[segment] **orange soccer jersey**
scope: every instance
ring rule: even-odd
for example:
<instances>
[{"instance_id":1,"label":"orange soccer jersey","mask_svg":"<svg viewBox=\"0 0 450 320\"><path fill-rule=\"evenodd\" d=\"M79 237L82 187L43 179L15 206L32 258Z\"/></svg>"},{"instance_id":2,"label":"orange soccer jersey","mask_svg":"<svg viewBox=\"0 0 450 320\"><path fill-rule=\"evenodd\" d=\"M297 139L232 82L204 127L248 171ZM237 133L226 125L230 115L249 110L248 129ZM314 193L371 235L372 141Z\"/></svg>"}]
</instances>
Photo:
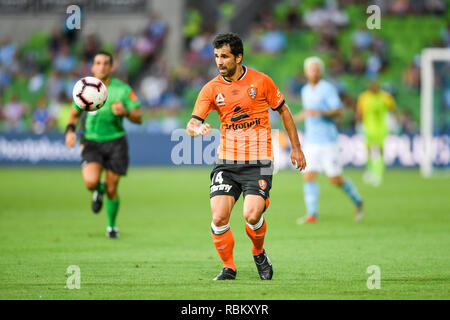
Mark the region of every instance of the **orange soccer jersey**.
<instances>
[{"instance_id":1,"label":"orange soccer jersey","mask_svg":"<svg viewBox=\"0 0 450 320\"><path fill-rule=\"evenodd\" d=\"M268 109L276 110L284 105L284 97L269 76L244 66L244 73L238 80L230 82L220 75L214 78L203 87L198 96L193 112L191 117L204 121L210 112L215 109L218 113L221 121L221 139L218 151L218 158L223 160L240 161L273 160L271 137L271 132Z\"/></svg>"}]
</instances>

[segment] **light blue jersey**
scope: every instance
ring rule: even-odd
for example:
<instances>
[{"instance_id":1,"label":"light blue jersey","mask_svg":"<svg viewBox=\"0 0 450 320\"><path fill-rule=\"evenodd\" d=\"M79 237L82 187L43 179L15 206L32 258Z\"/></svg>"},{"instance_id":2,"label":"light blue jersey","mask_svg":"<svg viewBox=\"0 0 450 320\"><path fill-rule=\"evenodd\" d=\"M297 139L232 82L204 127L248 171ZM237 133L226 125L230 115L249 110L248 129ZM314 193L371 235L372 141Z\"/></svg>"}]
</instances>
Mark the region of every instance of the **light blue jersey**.
<instances>
[{"instance_id":1,"label":"light blue jersey","mask_svg":"<svg viewBox=\"0 0 450 320\"><path fill-rule=\"evenodd\" d=\"M328 111L338 109L342 107L341 101L336 88L330 83L324 80L320 80L314 88L309 83L303 87L301 92L303 108L321 111ZM312 117L307 117L305 120L305 139L306 143L315 144L336 143L338 139L338 132L333 117L316 116Z\"/></svg>"}]
</instances>

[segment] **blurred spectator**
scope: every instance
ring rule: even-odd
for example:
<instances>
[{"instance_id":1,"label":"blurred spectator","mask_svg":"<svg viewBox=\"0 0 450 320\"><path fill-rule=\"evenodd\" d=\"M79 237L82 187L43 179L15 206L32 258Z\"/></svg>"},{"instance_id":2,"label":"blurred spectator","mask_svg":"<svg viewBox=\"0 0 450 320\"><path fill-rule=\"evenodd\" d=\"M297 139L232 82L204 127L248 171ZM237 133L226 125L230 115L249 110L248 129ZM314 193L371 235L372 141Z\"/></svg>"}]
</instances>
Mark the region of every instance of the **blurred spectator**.
<instances>
[{"instance_id":1,"label":"blurred spectator","mask_svg":"<svg viewBox=\"0 0 450 320\"><path fill-rule=\"evenodd\" d=\"M26 108L24 104L18 100L17 95L14 94L8 103L6 103L4 110L4 117L6 121L6 130L11 131L23 131L24 129L23 117L26 113Z\"/></svg>"},{"instance_id":2,"label":"blurred spectator","mask_svg":"<svg viewBox=\"0 0 450 320\"><path fill-rule=\"evenodd\" d=\"M444 89L443 98L444 106L447 110L448 108L447 112L450 112L450 87L448 87Z\"/></svg>"},{"instance_id":3,"label":"blurred spectator","mask_svg":"<svg viewBox=\"0 0 450 320\"><path fill-rule=\"evenodd\" d=\"M11 82L12 78L12 74L9 72L8 72L6 68L2 66L0 66L0 94L2 90L2 89L7 87Z\"/></svg>"},{"instance_id":4,"label":"blurred spectator","mask_svg":"<svg viewBox=\"0 0 450 320\"><path fill-rule=\"evenodd\" d=\"M121 31L121 35L119 37L117 42L116 43L115 49L117 53L121 53L123 50L127 50L128 51L132 49L135 40L133 36L133 35L125 31Z\"/></svg>"},{"instance_id":5,"label":"blurred spectator","mask_svg":"<svg viewBox=\"0 0 450 320\"><path fill-rule=\"evenodd\" d=\"M49 48L52 56L57 56L55 55L59 52L62 42L62 36L61 32L59 28L53 28L51 34L49 42Z\"/></svg>"},{"instance_id":6,"label":"blurred spectator","mask_svg":"<svg viewBox=\"0 0 450 320\"><path fill-rule=\"evenodd\" d=\"M57 128L60 132L65 132L65 129L67 124L67 120L72 110L72 99L64 94L65 93L61 93L58 97L58 99L53 107L51 105L50 110L50 114L53 119L55 119Z\"/></svg>"},{"instance_id":7,"label":"blurred spectator","mask_svg":"<svg viewBox=\"0 0 450 320\"><path fill-rule=\"evenodd\" d=\"M260 47L262 51L267 53L274 54L280 53L286 46L287 41L284 35L281 31L276 29L273 21L268 24L267 29L261 36L260 43Z\"/></svg>"},{"instance_id":8,"label":"blurred spectator","mask_svg":"<svg viewBox=\"0 0 450 320\"><path fill-rule=\"evenodd\" d=\"M33 74L30 79L28 88L30 92L35 93L41 90L41 89L44 85L45 79L44 80L44 75L38 68L34 68Z\"/></svg>"},{"instance_id":9,"label":"blurred spectator","mask_svg":"<svg viewBox=\"0 0 450 320\"><path fill-rule=\"evenodd\" d=\"M410 63L410 64L404 72L403 75L403 83L408 87L414 89L419 89L420 83L420 68L413 62Z\"/></svg>"},{"instance_id":10,"label":"blurred spectator","mask_svg":"<svg viewBox=\"0 0 450 320\"><path fill-rule=\"evenodd\" d=\"M250 45L255 52L262 52L271 54L275 54L279 53L284 50L287 44L286 36L279 27L277 27L276 23L269 9L264 11L263 11L256 17L254 26L251 30L250 40Z\"/></svg>"},{"instance_id":11,"label":"blurred spectator","mask_svg":"<svg viewBox=\"0 0 450 320\"><path fill-rule=\"evenodd\" d=\"M390 1L390 12L397 15L405 15L408 13L409 9L409 0L394 0Z\"/></svg>"},{"instance_id":12,"label":"blurred spectator","mask_svg":"<svg viewBox=\"0 0 450 320\"><path fill-rule=\"evenodd\" d=\"M190 44L190 49L192 53L191 58L193 61L200 62L209 62L213 60L214 54L214 50L212 45L213 35L210 31L205 31L200 34L195 36L192 40Z\"/></svg>"},{"instance_id":13,"label":"blurred spectator","mask_svg":"<svg viewBox=\"0 0 450 320\"><path fill-rule=\"evenodd\" d=\"M306 12L303 18L306 25L314 29L318 29L322 28L326 25L330 25L336 28L343 27L349 24L349 19L348 14L344 11L339 9L338 2L334 0L328 0L324 7L317 7L314 9Z\"/></svg>"},{"instance_id":14,"label":"blurred spectator","mask_svg":"<svg viewBox=\"0 0 450 320\"><path fill-rule=\"evenodd\" d=\"M146 33L159 45L164 38L167 30L165 22L161 19L156 14L152 14L150 17L146 27L145 28Z\"/></svg>"},{"instance_id":15,"label":"blurred spectator","mask_svg":"<svg viewBox=\"0 0 450 320\"><path fill-rule=\"evenodd\" d=\"M329 64L329 66L328 70L330 74L331 77L336 77L340 75L346 71L346 64L343 55L341 51L333 51L332 54Z\"/></svg>"},{"instance_id":16,"label":"blurred spectator","mask_svg":"<svg viewBox=\"0 0 450 320\"><path fill-rule=\"evenodd\" d=\"M148 35L146 31L142 31L139 36L138 36L134 45L134 47L136 51L141 57L146 58L152 55L156 49L156 45Z\"/></svg>"},{"instance_id":17,"label":"blurred spectator","mask_svg":"<svg viewBox=\"0 0 450 320\"><path fill-rule=\"evenodd\" d=\"M38 102L37 106L32 115L32 128L33 132L37 134L41 134L45 132L50 121L50 115L47 106L47 101L45 97L41 97Z\"/></svg>"},{"instance_id":18,"label":"blurred spectator","mask_svg":"<svg viewBox=\"0 0 450 320\"><path fill-rule=\"evenodd\" d=\"M424 5L427 12L434 14L440 14L445 12L446 6L444 0L424 0L425 4Z\"/></svg>"},{"instance_id":19,"label":"blurred spectator","mask_svg":"<svg viewBox=\"0 0 450 320\"><path fill-rule=\"evenodd\" d=\"M299 99L301 96L301 90L302 88L307 82L303 71L299 71L289 82L289 94L293 96L294 99Z\"/></svg>"},{"instance_id":20,"label":"blurred spectator","mask_svg":"<svg viewBox=\"0 0 450 320\"><path fill-rule=\"evenodd\" d=\"M67 96L72 97L73 89L73 88L78 80L79 80L80 76L77 72L78 71L74 70L68 75L64 78L63 85L63 89L66 95Z\"/></svg>"},{"instance_id":21,"label":"blurred spectator","mask_svg":"<svg viewBox=\"0 0 450 320\"><path fill-rule=\"evenodd\" d=\"M306 12L303 17L305 25L315 30L319 35L319 41L317 49L321 51L337 50L337 36L339 29L348 25L349 21L348 14L344 11L339 9L338 1L332 0L328 0L325 6L321 7L320 6Z\"/></svg>"},{"instance_id":22,"label":"blurred spectator","mask_svg":"<svg viewBox=\"0 0 450 320\"><path fill-rule=\"evenodd\" d=\"M57 97L63 92L64 88L63 79L62 81L60 73L56 70L54 70L51 74L48 80L47 85L47 94L49 98L49 99L53 99Z\"/></svg>"},{"instance_id":23,"label":"blurred spectator","mask_svg":"<svg viewBox=\"0 0 450 320\"><path fill-rule=\"evenodd\" d=\"M332 25L328 24L321 28L321 29L319 41L317 46L317 50L324 52L330 51L334 51L338 50L338 46L337 35L338 32Z\"/></svg>"},{"instance_id":24,"label":"blurred spectator","mask_svg":"<svg viewBox=\"0 0 450 320\"><path fill-rule=\"evenodd\" d=\"M201 14L199 10L195 8L191 7L185 11L185 23L182 30L183 35L186 40L185 45L187 47L188 47L190 42L196 35L200 33L203 19Z\"/></svg>"},{"instance_id":25,"label":"blurred spectator","mask_svg":"<svg viewBox=\"0 0 450 320\"><path fill-rule=\"evenodd\" d=\"M386 14L389 10L389 1L383 0L371 0L370 3L370 4L375 5L379 7L382 15ZM421 1L423 0L418 0Z\"/></svg>"},{"instance_id":26,"label":"blurred spectator","mask_svg":"<svg viewBox=\"0 0 450 320\"><path fill-rule=\"evenodd\" d=\"M3 41L0 48L0 65L1 65L8 68L8 67L12 65L16 55L17 51L17 44L11 41L10 37L6 37Z\"/></svg>"},{"instance_id":27,"label":"blurred spectator","mask_svg":"<svg viewBox=\"0 0 450 320\"><path fill-rule=\"evenodd\" d=\"M435 14L441 14L445 11L446 7L445 0L394 0L390 1L383 1L389 4L389 12L396 15L405 15L409 13L418 14L424 14L428 13ZM380 0L376 2L381 2Z\"/></svg>"},{"instance_id":28,"label":"blurred spectator","mask_svg":"<svg viewBox=\"0 0 450 320\"><path fill-rule=\"evenodd\" d=\"M378 74L381 69L382 65L382 61L380 57L376 54L373 54L367 59L366 64L366 75L367 75L369 79L375 79L378 75Z\"/></svg>"},{"instance_id":29,"label":"blurred spectator","mask_svg":"<svg viewBox=\"0 0 450 320\"><path fill-rule=\"evenodd\" d=\"M140 86L139 91L144 103L152 107L160 105L163 95L168 86L168 80L161 74L152 74L148 73L142 80Z\"/></svg>"},{"instance_id":30,"label":"blurred spectator","mask_svg":"<svg viewBox=\"0 0 450 320\"><path fill-rule=\"evenodd\" d=\"M353 52L353 53L350 60L349 71L354 74L359 75L363 74L365 70L365 64L360 53L356 52Z\"/></svg>"},{"instance_id":31,"label":"blurred spectator","mask_svg":"<svg viewBox=\"0 0 450 320\"><path fill-rule=\"evenodd\" d=\"M406 108L400 112L400 113L398 117L398 123L400 127L401 133L408 134L414 134L418 132L418 127L413 118L410 110Z\"/></svg>"},{"instance_id":32,"label":"blurred spectator","mask_svg":"<svg viewBox=\"0 0 450 320\"><path fill-rule=\"evenodd\" d=\"M294 6L290 6L286 17L286 25L288 30L300 29L302 25L301 17L299 16L297 8Z\"/></svg>"},{"instance_id":33,"label":"blurred spectator","mask_svg":"<svg viewBox=\"0 0 450 320\"><path fill-rule=\"evenodd\" d=\"M77 62L77 60L75 56L71 54L70 49L70 47L66 44L62 46L60 51L56 56L54 60L54 68L58 71L62 72L63 73L68 73L72 71L76 66Z\"/></svg>"},{"instance_id":34,"label":"blurred spectator","mask_svg":"<svg viewBox=\"0 0 450 320\"><path fill-rule=\"evenodd\" d=\"M380 37L374 36L372 39L372 44L371 42L370 50L380 56L380 58L384 61L386 60L387 52L387 45L385 40Z\"/></svg>"},{"instance_id":35,"label":"blurred spectator","mask_svg":"<svg viewBox=\"0 0 450 320\"><path fill-rule=\"evenodd\" d=\"M352 37L353 45L356 49L362 51L367 49L371 46L372 42L372 36L370 32L369 33L365 25L364 25L360 27L360 29L354 32Z\"/></svg>"},{"instance_id":36,"label":"blurred spectator","mask_svg":"<svg viewBox=\"0 0 450 320\"><path fill-rule=\"evenodd\" d=\"M445 47L450 47L450 22L447 22L447 23L446 27L442 28L441 33L441 38Z\"/></svg>"},{"instance_id":37,"label":"blurred spectator","mask_svg":"<svg viewBox=\"0 0 450 320\"><path fill-rule=\"evenodd\" d=\"M163 40L166 33L166 27L163 21L159 19L156 15L152 15L149 20L147 25L137 38L134 44L134 48L137 54L142 58L144 63L143 68L148 67L152 63L158 52L161 46Z\"/></svg>"},{"instance_id":38,"label":"blurred spectator","mask_svg":"<svg viewBox=\"0 0 450 320\"><path fill-rule=\"evenodd\" d=\"M91 61L94 57L97 52L100 51L101 45L100 41L97 36L96 34L88 34L84 41L82 57L84 61Z\"/></svg>"}]
</instances>

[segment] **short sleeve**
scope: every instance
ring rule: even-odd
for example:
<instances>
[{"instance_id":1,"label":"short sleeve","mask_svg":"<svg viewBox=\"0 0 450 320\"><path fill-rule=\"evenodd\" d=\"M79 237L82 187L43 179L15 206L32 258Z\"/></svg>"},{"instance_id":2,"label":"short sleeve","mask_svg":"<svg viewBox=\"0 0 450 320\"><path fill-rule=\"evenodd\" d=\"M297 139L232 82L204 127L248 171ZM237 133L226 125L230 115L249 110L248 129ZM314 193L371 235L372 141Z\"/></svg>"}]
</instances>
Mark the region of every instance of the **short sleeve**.
<instances>
[{"instance_id":1,"label":"short sleeve","mask_svg":"<svg viewBox=\"0 0 450 320\"><path fill-rule=\"evenodd\" d=\"M330 84L327 91L327 95L326 99L327 107L331 110L338 109L342 107L342 103L339 96L338 92L336 88Z\"/></svg>"},{"instance_id":2,"label":"short sleeve","mask_svg":"<svg viewBox=\"0 0 450 320\"><path fill-rule=\"evenodd\" d=\"M266 76L265 79L264 83L266 95L266 99L270 106L272 110L276 110L280 108L284 105L285 101L285 99L278 88L270 77Z\"/></svg>"},{"instance_id":3,"label":"short sleeve","mask_svg":"<svg viewBox=\"0 0 450 320\"><path fill-rule=\"evenodd\" d=\"M79 107L78 106L75 102L72 102L72 107L79 112L84 112L82 111L84 110Z\"/></svg>"},{"instance_id":4,"label":"short sleeve","mask_svg":"<svg viewBox=\"0 0 450 320\"><path fill-rule=\"evenodd\" d=\"M125 96L122 101L124 105L127 110L130 110L141 107L140 106L140 102L138 99L138 98L134 92L131 87L127 87L129 88L126 91Z\"/></svg>"},{"instance_id":5,"label":"short sleeve","mask_svg":"<svg viewBox=\"0 0 450 320\"><path fill-rule=\"evenodd\" d=\"M203 122L211 111L214 109L214 105L212 102L211 94L211 90L208 86L204 86L201 90L199 94L195 103L194 109L192 113L192 118L195 118Z\"/></svg>"}]
</instances>

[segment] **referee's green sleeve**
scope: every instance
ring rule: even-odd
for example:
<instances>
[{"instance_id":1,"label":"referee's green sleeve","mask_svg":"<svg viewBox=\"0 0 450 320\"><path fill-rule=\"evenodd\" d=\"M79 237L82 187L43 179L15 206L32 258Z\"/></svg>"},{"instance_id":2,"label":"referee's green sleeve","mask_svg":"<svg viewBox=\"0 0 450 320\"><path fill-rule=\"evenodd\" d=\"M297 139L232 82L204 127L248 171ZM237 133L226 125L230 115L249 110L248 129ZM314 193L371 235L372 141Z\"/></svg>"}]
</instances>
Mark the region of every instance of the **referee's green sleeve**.
<instances>
[{"instance_id":1,"label":"referee's green sleeve","mask_svg":"<svg viewBox=\"0 0 450 320\"><path fill-rule=\"evenodd\" d=\"M78 105L74 102L73 101L72 106L73 108L80 112L83 112L84 110L78 107Z\"/></svg>"},{"instance_id":2,"label":"referee's green sleeve","mask_svg":"<svg viewBox=\"0 0 450 320\"><path fill-rule=\"evenodd\" d=\"M123 102L126 108L126 109L130 110L141 107L140 106L140 102L138 98L131 88L130 88Z\"/></svg>"}]
</instances>

